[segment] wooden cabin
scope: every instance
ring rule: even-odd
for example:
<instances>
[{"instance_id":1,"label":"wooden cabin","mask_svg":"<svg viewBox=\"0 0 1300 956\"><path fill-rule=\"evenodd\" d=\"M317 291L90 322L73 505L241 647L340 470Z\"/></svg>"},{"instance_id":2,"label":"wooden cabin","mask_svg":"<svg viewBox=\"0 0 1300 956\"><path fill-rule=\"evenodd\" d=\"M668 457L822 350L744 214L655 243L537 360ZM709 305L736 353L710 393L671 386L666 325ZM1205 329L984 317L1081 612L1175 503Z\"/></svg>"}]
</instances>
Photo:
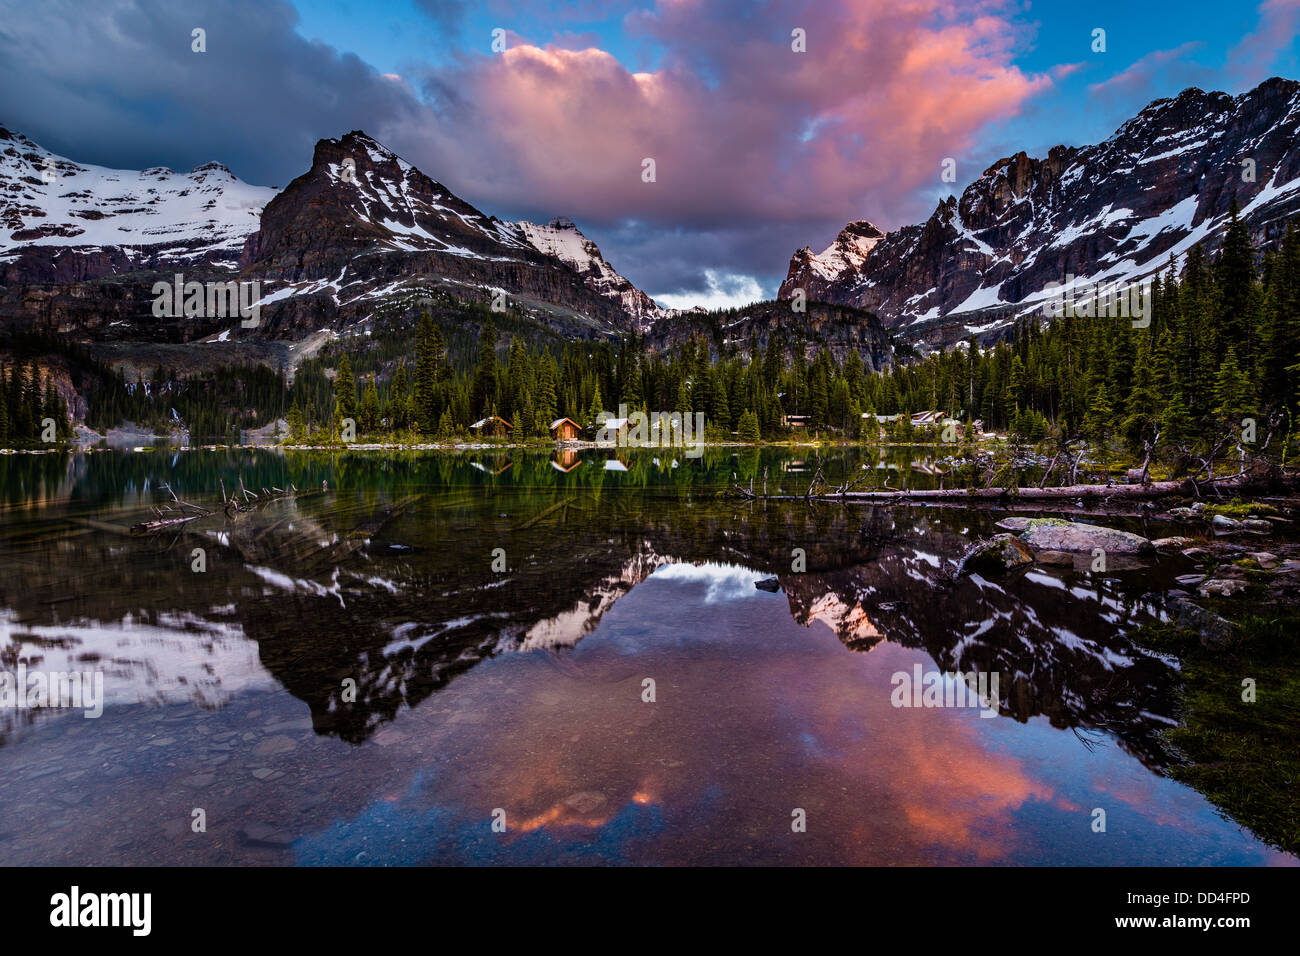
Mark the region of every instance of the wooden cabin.
<instances>
[{"instance_id":1,"label":"wooden cabin","mask_svg":"<svg viewBox=\"0 0 1300 956\"><path fill-rule=\"evenodd\" d=\"M576 423L565 416L550 423L549 430L552 437L558 441L571 441L580 439L582 428Z\"/></svg>"},{"instance_id":2,"label":"wooden cabin","mask_svg":"<svg viewBox=\"0 0 1300 956\"><path fill-rule=\"evenodd\" d=\"M470 428L483 436L502 437L508 437L513 427L511 424L498 416L490 416L472 424Z\"/></svg>"}]
</instances>

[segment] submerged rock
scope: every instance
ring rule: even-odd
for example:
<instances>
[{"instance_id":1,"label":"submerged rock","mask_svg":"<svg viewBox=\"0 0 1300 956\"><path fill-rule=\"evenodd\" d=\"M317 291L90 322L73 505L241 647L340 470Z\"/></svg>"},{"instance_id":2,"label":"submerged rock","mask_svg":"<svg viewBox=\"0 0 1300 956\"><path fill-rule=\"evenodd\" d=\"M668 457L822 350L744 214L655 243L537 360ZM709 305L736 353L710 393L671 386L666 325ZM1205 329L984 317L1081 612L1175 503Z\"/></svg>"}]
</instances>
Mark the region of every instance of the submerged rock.
<instances>
[{"instance_id":1,"label":"submerged rock","mask_svg":"<svg viewBox=\"0 0 1300 956\"><path fill-rule=\"evenodd\" d=\"M1168 594L1166 606L1168 610L1175 619L1179 626L1195 631L1200 637L1202 646L1209 648L1219 648L1228 643L1234 634L1235 625L1211 611L1193 603L1185 593L1180 591L1172 591Z\"/></svg>"},{"instance_id":2,"label":"submerged rock","mask_svg":"<svg viewBox=\"0 0 1300 956\"><path fill-rule=\"evenodd\" d=\"M264 823L251 823L240 829L239 834L242 840L250 846L256 846L278 848L288 848L297 840L292 834Z\"/></svg>"},{"instance_id":3,"label":"submerged rock","mask_svg":"<svg viewBox=\"0 0 1300 956\"><path fill-rule=\"evenodd\" d=\"M1028 546L1013 534L999 534L986 541L977 542L968 549L954 573L955 578L967 573L998 574L1033 563L1034 557Z\"/></svg>"},{"instance_id":4,"label":"submerged rock","mask_svg":"<svg viewBox=\"0 0 1300 956\"><path fill-rule=\"evenodd\" d=\"M1073 555L1062 551L1044 550L1039 552L1035 556L1035 561L1040 564L1051 566L1064 566L1073 567L1074 563L1074 559Z\"/></svg>"},{"instance_id":5,"label":"submerged rock","mask_svg":"<svg viewBox=\"0 0 1300 956\"><path fill-rule=\"evenodd\" d=\"M1152 543L1143 536L1115 529L1083 523L1073 523L1059 519L1041 518L1032 520L1026 531L1021 535L1021 540L1038 550L1085 552L1101 549L1110 554L1138 554L1153 551Z\"/></svg>"}]
</instances>

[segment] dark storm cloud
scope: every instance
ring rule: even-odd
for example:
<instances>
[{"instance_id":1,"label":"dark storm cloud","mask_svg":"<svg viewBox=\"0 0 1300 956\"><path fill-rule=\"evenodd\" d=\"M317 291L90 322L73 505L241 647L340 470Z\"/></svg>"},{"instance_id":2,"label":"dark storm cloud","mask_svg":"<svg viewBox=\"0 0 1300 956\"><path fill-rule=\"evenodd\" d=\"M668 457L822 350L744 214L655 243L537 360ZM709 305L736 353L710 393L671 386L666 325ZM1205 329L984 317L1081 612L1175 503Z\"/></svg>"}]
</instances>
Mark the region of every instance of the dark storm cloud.
<instances>
[{"instance_id":1,"label":"dark storm cloud","mask_svg":"<svg viewBox=\"0 0 1300 956\"><path fill-rule=\"evenodd\" d=\"M386 78L355 56L295 34L295 8L277 0L256 4L215 0L179 6L166 0L128 0L99 4L62 0L44 0L38 5L0 0L0 122L73 160L124 168L164 165L184 170L213 159L227 164L239 177L257 184L282 186L308 168L315 141L361 127L379 138L417 120L424 110L404 83ZM191 51L193 29L206 30L206 53Z\"/></svg>"}]
</instances>

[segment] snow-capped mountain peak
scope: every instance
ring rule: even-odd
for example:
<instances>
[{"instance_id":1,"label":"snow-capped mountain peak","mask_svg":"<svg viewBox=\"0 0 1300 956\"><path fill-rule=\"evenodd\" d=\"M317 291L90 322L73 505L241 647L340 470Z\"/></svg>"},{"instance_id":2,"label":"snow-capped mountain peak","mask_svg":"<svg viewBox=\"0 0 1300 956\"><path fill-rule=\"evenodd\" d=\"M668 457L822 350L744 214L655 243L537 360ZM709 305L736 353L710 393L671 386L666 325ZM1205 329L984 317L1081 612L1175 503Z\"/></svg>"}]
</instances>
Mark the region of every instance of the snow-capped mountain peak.
<instances>
[{"instance_id":1,"label":"snow-capped mountain peak","mask_svg":"<svg viewBox=\"0 0 1300 956\"><path fill-rule=\"evenodd\" d=\"M128 258L160 254L180 261L200 259L234 264L247 237L258 229L262 208L277 194L275 189L246 184L221 163L205 163L184 174L160 166L137 171L80 164L45 149L19 133L0 127L0 191L5 197L0 210L0 261L16 260L18 247L87 247L121 249Z\"/></svg>"},{"instance_id":2,"label":"snow-capped mountain peak","mask_svg":"<svg viewBox=\"0 0 1300 956\"><path fill-rule=\"evenodd\" d=\"M809 298L875 311L886 324L933 343L958 341L970 334L997 335L1021 316L1040 314L1053 285L1073 276L1081 283L1107 286L1143 280L1183 258L1196 243L1215 244L1226 229L1234 200L1257 245L1276 241L1300 207L1300 83L1275 77L1238 96L1189 88L1176 97L1152 102L1102 143L1086 147L1056 146L1040 159L1023 152L997 160L957 198L942 201L926 222L903 227L870 242L869 255L839 254L842 237L826 252L815 256L806 248L795 251L779 295L789 299L800 287Z\"/></svg>"}]
</instances>

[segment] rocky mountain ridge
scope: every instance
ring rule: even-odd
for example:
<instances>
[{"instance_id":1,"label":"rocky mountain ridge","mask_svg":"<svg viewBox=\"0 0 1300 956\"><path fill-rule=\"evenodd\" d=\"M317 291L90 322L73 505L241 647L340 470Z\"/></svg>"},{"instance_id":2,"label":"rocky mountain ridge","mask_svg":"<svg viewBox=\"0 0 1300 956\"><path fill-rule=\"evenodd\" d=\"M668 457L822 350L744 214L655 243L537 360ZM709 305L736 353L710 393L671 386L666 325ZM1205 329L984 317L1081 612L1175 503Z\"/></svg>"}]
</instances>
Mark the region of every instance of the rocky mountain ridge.
<instances>
[{"instance_id":1,"label":"rocky mountain ridge","mask_svg":"<svg viewBox=\"0 0 1300 956\"><path fill-rule=\"evenodd\" d=\"M998 160L958 196L945 198L924 223L901 227L874 241L861 258L815 256L806 248L794 253L779 295L790 299L800 287L809 299L841 303L877 313L887 327L935 346L972 335L995 338L1019 316L1041 313L1050 294L1047 285L1075 275L1077 285L1131 283L1163 271L1198 242L1214 246L1226 228L1234 201L1258 245L1276 241L1300 208L1300 82L1275 77L1238 96L1189 88L1174 98L1154 101L1100 144L1083 147L1056 146L1040 159L1021 153Z\"/></svg>"}]
</instances>

